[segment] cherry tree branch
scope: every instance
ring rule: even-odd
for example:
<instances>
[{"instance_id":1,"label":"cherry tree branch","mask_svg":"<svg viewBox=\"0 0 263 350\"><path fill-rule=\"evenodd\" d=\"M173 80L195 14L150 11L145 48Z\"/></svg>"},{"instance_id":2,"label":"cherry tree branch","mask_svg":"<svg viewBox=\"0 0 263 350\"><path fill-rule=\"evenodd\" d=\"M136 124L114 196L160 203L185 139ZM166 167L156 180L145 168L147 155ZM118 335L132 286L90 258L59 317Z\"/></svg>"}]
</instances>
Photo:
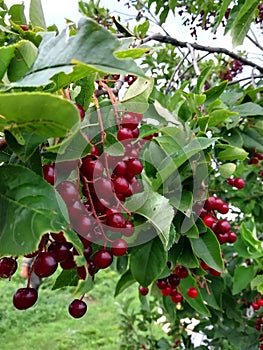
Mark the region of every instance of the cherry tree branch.
<instances>
[{"instance_id":1,"label":"cherry tree branch","mask_svg":"<svg viewBox=\"0 0 263 350\"><path fill-rule=\"evenodd\" d=\"M179 48L187 48L189 44L190 44L192 48L199 51L203 51L211 53L221 53L241 62L245 65L250 66L255 68L261 73L263 73L263 67L254 62L249 60L244 57L240 56L232 51L229 50L225 48L219 47L213 47L209 46L201 45L197 43L190 43L177 40L177 39L170 36L166 36L159 34L155 34L153 35L148 37L144 39L144 43L150 41L158 41L158 42L170 44Z\"/></svg>"}]
</instances>

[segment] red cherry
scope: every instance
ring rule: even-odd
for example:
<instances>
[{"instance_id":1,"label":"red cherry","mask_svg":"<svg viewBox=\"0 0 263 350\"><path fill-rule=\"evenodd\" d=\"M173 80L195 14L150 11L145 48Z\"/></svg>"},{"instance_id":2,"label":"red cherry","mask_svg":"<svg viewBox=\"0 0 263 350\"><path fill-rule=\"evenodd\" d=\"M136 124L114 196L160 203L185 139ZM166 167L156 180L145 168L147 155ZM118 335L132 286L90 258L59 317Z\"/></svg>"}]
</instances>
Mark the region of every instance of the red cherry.
<instances>
[{"instance_id":1,"label":"red cherry","mask_svg":"<svg viewBox=\"0 0 263 350\"><path fill-rule=\"evenodd\" d=\"M211 217L213 216L208 215L204 217L202 218L204 219L202 219L204 223L206 226L211 228L216 221L215 218Z\"/></svg>"},{"instance_id":2,"label":"red cherry","mask_svg":"<svg viewBox=\"0 0 263 350\"><path fill-rule=\"evenodd\" d=\"M250 164L258 164L259 163L259 159L257 157L253 157L253 159L252 157L249 163Z\"/></svg>"},{"instance_id":3,"label":"red cherry","mask_svg":"<svg viewBox=\"0 0 263 350\"><path fill-rule=\"evenodd\" d=\"M144 287L140 285L139 288L139 293L144 296L145 296L149 293L149 289L146 287Z\"/></svg>"},{"instance_id":4,"label":"red cherry","mask_svg":"<svg viewBox=\"0 0 263 350\"><path fill-rule=\"evenodd\" d=\"M129 189L129 183L126 178L123 177L123 176L119 176L114 179L114 188L116 192L116 193L125 194Z\"/></svg>"},{"instance_id":5,"label":"red cherry","mask_svg":"<svg viewBox=\"0 0 263 350\"><path fill-rule=\"evenodd\" d=\"M83 158L82 159L82 164L80 168L81 173L89 180L95 179L103 176L104 169L103 164L98 160L93 160L91 156L87 156Z\"/></svg>"},{"instance_id":6,"label":"red cherry","mask_svg":"<svg viewBox=\"0 0 263 350\"><path fill-rule=\"evenodd\" d=\"M200 262L200 266L205 270L208 270L209 268L209 267L205 262L201 260Z\"/></svg>"},{"instance_id":7,"label":"red cherry","mask_svg":"<svg viewBox=\"0 0 263 350\"><path fill-rule=\"evenodd\" d=\"M127 242L121 238L116 240L112 243L111 251L114 256L122 256L126 254L127 250Z\"/></svg>"},{"instance_id":8,"label":"red cherry","mask_svg":"<svg viewBox=\"0 0 263 350\"><path fill-rule=\"evenodd\" d=\"M219 233L226 233L230 231L231 227L230 223L226 220L219 220L217 223L216 227L216 231Z\"/></svg>"},{"instance_id":9,"label":"red cherry","mask_svg":"<svg viewBox=\"0 0 263 350\"><path fill-rule=\"evenodd\" d=\"M171 299L173 302L177 304L178 303L183 301L183 297L181 293L177 292L175 293L173 294L175 295L171 295Z\"/></svg>"},{"instance_id":10,"label":"red cherry","mask_svg":"<svg viewBox=\"0 0 263 350\"><path fill-rule=\"evenodd\" d=\"M164 289L168 287L167 279L165 278L161 279L158 279L156 282L157 287L160 289Z\"/></svg>"},{"instance_id":11,"label":"red cherry","mask_svg":"<svg viewBox=\"0 0 263 350\"><path fill-rule=\"evenodd\" d=\"M57 176L55 167L53 166L55 165L48 164L44 164L43 166L42 164L43 175L44 179L49 183L52 185L54 185Z\"/></svg>"},{"instance_id":12,"label":"red cherry","mask_svg":"<svg viewBox=\"0 0 263 350\"><path fill-rule=\"evenodd\" d=\"M212 268L208 268L210 269L208 270L211 275L217 277L221 275L221 273Z\"/></svg>"},{"instance_id":13,"label":"red cherry","mask_svg":"<svg viewBox=\"0 0 263 350\"><path fill-rule=\"evenodd\" d=\"M42 278L44 277L48 277L53 274L56 270L58 266L58 262L57 262L55 254L51 252L40 252L36 258L36 259L33 266L34 271L36 275Z\"/></svg>"},{"instance_id":14,"label":"red cherry","mask_svg":"<svg viewBox=\"0 0 263 350\"><path fill-rule=\"evenodd\" d=\"M235 179L234 180L234 185L237 189L241 189L244 188L245 184L245 181L241 178L237 178Z\"/></svg>"},{"instance_id":15,"label":"red cherry","mask_svg":"<svg viewBox=\"0 0 263 350\"><path fill-rule=\"evenodd\" d=\"M120 231L120 229L125 228L125 217L120 213L116 213L109 215L106 219L106 223L109 227L110 225L111 230L116 231Z\"/></svg>"},{"instance_id":16,"label":"red cherry","mask_svg":"<svg viewBox=\"0 0 263 350\"><path fill-rule=\"evenodd\" d=\"M236 233L235 233L231 231L229 231L228 234L228 242L230 243L234 243L236 241L237 237Z\"/></svg>"},{"instance_id":17,"label":"red cherry","mask_svg":"<svg viewBox=\"0 0 263 350\"><path fill-rule=\"evenodd\" d=\"M256 302L252 302L251 305L252 307L255 311L259 309L260 307L260 305Z\"/></svg>"},{"instance_id":18,"label":"red cherry","mask_svg":"<svg viewBox=\"0 0 263 350\"><path fill-rule=\"evenodd\" d=\"M138 119L135 114L134 114L127 113L123 115L122 120L122 127L127 128L133 130L138 127Z\"/></svg>"},{"instance_id":19,"label":"red cherry","mask_svg":"<svg viewBox=\"0 0 263 350\"><path fill-rule=\"evenodd\" d=\"M129 140L133 139L133 133L131 129L125 128L123 128L119 130L117 134L117 137L119 141Z\"/></svg>"},{"instance_id":20,"label":"red cherry","mask_svg":"<svg viewBox=\"0 0 263 350\"><path fill-rule=\"evenodd\" d=\"M70 304L68 310L70 315L74 318L80 318L84 316L87 310L87 306L85 302L81 300L77 299L74 299Z\"/></svg>"},{"instance_id":21,"label":"red cherry","mask_svg":"<svg viewBox=\"0 0 263 350\"><path fill-rule=\"evenodd\" d=\"M185 266L180 265L176 266L175 270L175 274L177 274L180 279L183 279L187 277L188 275L188 270L184 267Z\"/></svg>"},{"instance_id":22,"label":"red cherry","mask_svg":"<svg viewBox=\"0 0 263 350\"><path fill-rule=\"evenodd\" d=\"M258 299L257 302L257 303L261 308L263 305L263 299Z\"/></svg>"},{"instance_id":23,"label":"red cherry","mask_svg":"<svg viewBox=\"0 0 263 350\"><path fill-rule=\"evenodd\" d=\"M216 198L214 196L210 196L210 197L206 199L204 206L205 209L209 210L213 210L214 208L214 206L216 202Z\"/></svg>"},{"instance_id":24,"label":"red cherry","mask_svg":"<svg viewBox=\"0 0 263 350\"><path fill-rule=\"evenodd\" d=\"M162 289L161 290L162 295L165 296L170 296L172 289L172 287L168 285L166 288Z\"/></svg>"},{"instance_id":25,"label":"red cherry","mask_svg":"<svg viewBox=\"0 0 263 350\"><path fill-rule=\"evenodd\" d=\"M139 159L130 159L127 163L127 167L130 174L134 175L138 175L141 174L142 170L143 170L143 166Z\"/></svg>"},{"instance_id":26,"label":"red cherry","mask_svg":"<svg viewBox=\"0 0 263 350\"><path fill-rule=\"evenodd\" d=\"M180 279L178 275L176 274L171 274L168 278L169 282L172 287L175 287L179 285L180 283Z\"/></svg>"},{"instance_id":27,"label":"red cherry","mask_svg":"<svg viewBox=\"0 0 263 350\"><path fill-rule=\"evenodd\" d=\"M109 251L105 250L98 250L94 255L94 262L95 266L101 269L104 269L111 265L111 264L113 260L112 254Z\"/></svg>"},{"instance_id":28,"label":"red cherry","mask_svg":"<svg viewBox=\"0 0 263 350\"><path fill-rule=\"evenodd\" d=\"M192 287L190 287L189 289L188 287L187 294L190 298L196 298L198 296L198 292L196 288Z\"/></svg>"},{"instance_id":29,"label":"red cherry","mask_svg":"<svg viewBox=\"0 0 263 350\"><path fill-rule=\"evenodd\" d=\"M59 193L67 205L68 204L73 203L79 200L79 192L76 186L73 182L67 181L63 181L56 186L56 189Z\"/></svg>"},{"instance_id":30,"label":"red cherry","mask_svg":"<svg viewBox=\"0 0 263 350\"><path fill-rule=\"evenodd\" d=\"M122 231L123 236L128 237L132 236L134 232L134 224L128 220L125 222L124 229Z\"/></svg>"},{"instance_id":31,"label":"red cherry","mask_svg":"<svg viewBox=\"0 0 263 350\"><path fill-rule=\"evenodd\" d=\"M17 260L11 257L2 257L0 260L0 278L9 278L16 272L17 268Z\"/></svg>"},{"instance_id":32,"label":"red cherry","mask_svg":"<svg viewBox=\"0 0 263 350\"><path fill-rule=\"evenodd\" d=\"M29 308L33 306L36 302L38 298L38 294L36 289L32 288L19 288L15 293L13 297L13 304L15 307L16 308L20 310L24 310Z\"/></svg>"}]
</instances>

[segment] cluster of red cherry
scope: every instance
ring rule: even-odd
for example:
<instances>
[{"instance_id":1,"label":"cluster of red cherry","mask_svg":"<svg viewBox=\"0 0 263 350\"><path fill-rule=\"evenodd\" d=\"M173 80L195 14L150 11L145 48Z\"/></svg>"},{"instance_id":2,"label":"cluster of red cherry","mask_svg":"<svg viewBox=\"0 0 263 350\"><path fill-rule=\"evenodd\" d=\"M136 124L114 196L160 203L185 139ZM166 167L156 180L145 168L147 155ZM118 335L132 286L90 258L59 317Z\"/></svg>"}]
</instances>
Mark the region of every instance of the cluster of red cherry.
<instances>
[{"instance_id":1,"label":"cluster of red cherry","mask_svg":"<svg viewBox=\"0 0 263 350\"><path fill-rule=\"evenodd\" d=\"M183 295L178 291L178 287L180 284L180 280L186 278L188 275L188 271L185 267L181 265L177 265L176 267L168 277L159 279L156 282L156 284L163 296L170 296L172 301L176 304L182 302L183 300ZM191 298L195 298L198 296L198 292L196 288L194 287L189 287L187 291L187 295Z\"/></svg>"},{"instance_id":2,"label":"cluster of red cherry","mask_svg":"<svg viewBox=\"0 0 263 350\"><path fill-rule=\"evenodd\" d=\"M227 214L229 210L228 203L224 202L220 197L211 196L206 199L204 206L201 210L199 215L202 219L204 223L207 227L211 228L217 237L220 244L229 243L234 243L237 237L235 233L231 231L231 227L230 223L226 220L217 218L217 212L221 214Z\"/></svg>"}]
</instances>

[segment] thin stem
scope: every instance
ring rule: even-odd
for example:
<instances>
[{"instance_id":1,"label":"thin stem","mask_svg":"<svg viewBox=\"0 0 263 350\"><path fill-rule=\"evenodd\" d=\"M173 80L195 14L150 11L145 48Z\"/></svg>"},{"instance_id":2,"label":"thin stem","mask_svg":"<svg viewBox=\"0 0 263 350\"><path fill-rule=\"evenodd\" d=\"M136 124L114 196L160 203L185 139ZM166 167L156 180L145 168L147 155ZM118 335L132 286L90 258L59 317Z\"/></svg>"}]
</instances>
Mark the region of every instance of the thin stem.
<instances>
[{"instance_id":1,"label":"thin stem","mask_svg":"<svg viewBox=\"0 0 263 350\"><path fill-rule=\"evenodd\" d=\"M246 36L255 46L261 50L263 50L263 48L259 43L254 33L251 31L253 36L254 36L254 40L252 37L247 34Z\"/></svg>"},{"instance_id":2,"label":"thin stem","mask_svg":"<svg viewBox=\"0 0 263 350\"><path fill-rule=\"evenodd\" d=\"M170 91L172 84L173 81L176 74L182 65L185 59L189 54L190 51L188 49L188 51L182 58L178 64L175 68L171 77L164 92L166 95Z\"/></svg>"},{"instance_id":3,"label":"thin stem","mask_svg":"<svg viewBox=\"0 0 263 350\"><path fill-rule=\"evenodd\" d=\"M103 123L101 112L98 99L97 98L94 93L93 96L93 97L95 105L97 109L98 121L100 126L101 134L101 141L103 146L104 146L105 134Z\"/></svg>"},{"instance_id":4,"label":"thin stem","mask_svg":"<svg viewBox=\"0 0 263 350\"><path fill-rule=\"evenodd\" d=\"M116 99L112 91L104 82L100 82L100 83L102 86L107 92L111 101L115 117L118 130L120 129L120 124L118 111L116 107L116 103L117 103Z\"/></svg>"},{"instance_id":5,"label":"thin stem","mask_svg":"<svg viewBox=\"0 0 263 350\"><path fill-rule=\"evenodd\" d=\"M196 74L198 76L200 75L200 71L197 61L194 50L191 44L187 44L187 46L190 52L192 59L192 64Z\"/></svg>"},{"instance_id":6,"label":"thin stem","mask_svg":"<svg viewBox=\"0 0 263 350\"><path fill-rule=\"evenodd\" d=\"M249 66L254 67L261 73L263 73L263 67L233 52L225 48L219 47L213 47L197 44L199 43L191 43L191 45L195 50L208 52L211 53L221 53L226 55L236 60L238 60L244 64ZM177 47L182 47L180 48L186 47L190 43L180 41L170 36L164 36L160 34L155 34L145 39L144 42L150 41L152 40L164 43L170 44Z\"/></svg>"}]
</instances>

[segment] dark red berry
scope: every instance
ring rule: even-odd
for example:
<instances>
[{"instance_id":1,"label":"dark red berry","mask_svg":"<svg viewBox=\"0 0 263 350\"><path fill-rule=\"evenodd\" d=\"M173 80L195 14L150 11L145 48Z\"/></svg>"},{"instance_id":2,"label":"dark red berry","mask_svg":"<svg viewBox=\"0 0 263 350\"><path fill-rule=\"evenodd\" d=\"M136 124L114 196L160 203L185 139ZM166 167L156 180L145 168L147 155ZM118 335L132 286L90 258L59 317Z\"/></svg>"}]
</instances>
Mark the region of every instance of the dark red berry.
<instances>
[{"instance_id":1,"label":"dark red berry","mask_svg":"<svg viewBox=\"0 0 263 350\"><path fill-rule=\"evenodd\" d=\"M228 234L228 242L230 243L234 243L236 241L237 237L236 233L235 233L231 231L230 231L226 234Z\"/></svg>"},{"instance_id":2,"label":"dark red berry","mask_svg":"<svg viewBox=\"0 0 263 350\"><path fill-rule=\"evenodd\" d=\"M109 251L105 250L98 250L94 255L94 263L96 266L97 267L101 269L104 269L111 265L111 264L113 260L112 254Z\"/></svg>"},{"instance_id":3,"label":"dark red berry","mask_svg":"<svg viewBox=\"0 0 263 350\"><path fill-rule=\"evenodd\" d=\"M54 166L55 165L48 164L44 164L43 166L42 164L43 175L44 179L49 183L53 186L56 180L57 175L56 174L56 170Z\"/></svg>"},{"instance_id":4,"label":"dark red berry","mask_svg":"<svg viewBox=\"0 0 263 350\"><path fill-rule=\"evenodd\" d=\"M183 298L182 294L178 292L174 293L172 296L171 294L171 299L173 302L177 304L177 303L182 302Z\"/></svg>"},{"instance_id":5,"label":"dark red berry","mask_svg":"<svg viewBox=\"0 0 263 350\"><path fill-rule=\"evenodd\" d=\"M9 278L16 272L17 268L17 260L11 257L2 257L0 260L0 278Z\"/></svg>"},{"instance_id":6,"label":"dark red berry","mask_svg":"<svg viewBox=\"0 0 263 350\"><path fill-rule=\"evenodd\" d=\"M121 238L116 240L112 243L111 251L114 256L122 256L126 254L127 250L127 242Z\"/></svg>"},{"instance_id":7,"label":"dark red berry","mask_svg":"<svg viewBox=\"0 0 263 350\"><path fill-rule=\"evenodd\" d=\"M81 300L77 299L74 299L70 304L68 310L70 315L74 318L80 318L84 316L87 311L87 306L85 302Z\"/></svg>"},{"instance_id":8,"label":"dark red berry","mask_svg":"<svg viewBox=\"0 0 263 350\"><path fill-rule=\"evenodd\" d=\"M125 128L123 128L119 130L117 134L117 137L119 141L129 140L133 139L133 133L131 129Z\"/></svg>"},{"instance_id":9,"label":"dark red berry","mask_svg":"<svg viewBox=\"0 0 263 350\"><path fill-rule=\"evenodd\" d=\"M38 298L38 294L36 289L27 287L29 288L21 288L16 291L13 297L13 304L15 307L16 308L20 310L24 310L29 308L33 306L36 302Z\"/></svg>"},{"instance_id":10,"label":"dark red berry","mask_svg":"<svg viewBox=\"0 0 263 350\"><path fill-rule=\"evenodd\" d=\"M122 127L127 128L133 130L138 127L138 119L135 114L131 114L127 113L123 115L122 120Z\"/></svg>"},{"instance_id":11,"label":"dark red berry","mask_svg":"<svg viewBox=\"0 0 263 350\"><path fill-rule=\"evenodd\" d=\"M67 181L63 181L56 186L56 189L59 193L67 205L68 204L73 203L79 200L79 192L76 186L73 182Z\"/></svg>"},{"instance_id":12,"label":"dark red berry","mask_svg":"<svg viewBox=\"0 0 263 350\"><path fill-rule=\"evenodd\" d=\"M156 282L156 284L159 289L163 289L167 288L168 284L167 279L165 278L161 279L158 279Z\"/></svg>"},{"instance_id":13,"label":"dark red berry","mask_svg":"<svg viewBox=\"0 0 263 350\"><path fill-rule=\"evenodd\" d=\"M244 188L245 184L245 181L241 178L237 178L235 179L234 180L234 185L237 189L241 189Z\"/></svg>"},{"instance_id":14,"label":"dark red berry","mask_svg":"<svg viewBox=\"0 0 263 350\"><path fill-rule=\"evenodd\" d=\"M230 223L226 220L219 220L216 225L216 231L219 233L226 233L230 231L231 227Z\"/></svg>"},{"instance_id":15,"label":"dark red berry","mask_svg":"<svg viewBox=\"0 0 263 350\"><path fill-rule=\"evenodd\" d=\"M180 265L176 266L175 270L175 274L177 274L180 279L183 279L187 277L188 275L188 270L184 267L185 266Z\"/></svg>"},{"instance_id":16,"label":"dark red berry","mask_svg":"<svg viewBox=\"0 0 263 350\"><path fill-rule=\"evenodd\" d=\"M145 296L149 293L149 289L146 287L144 287L140 285L139 288L139 293L144 296Z\"/></svg>"},{"instance_id":17,"label":"dark red berry","mask_svg":"<svg viewBox=\"0 0 263 350\"><path fill-rule=\"evenodd\" d=\"M130 174L135 175L141 174L142 170L143 170L143 166L139 159L130 159L127 163L127 167Z\"/></svg>"},{"instance_id":18,"label":"dark red berry","mask_svg":"<svg viewBox=\"0 0 263 350\"><path fill-rule=\"evenodd\" d=\"M211 228L216 221L217 220L213 217L209 215L208 215L204 217L203 216L203 221L206 226Z\"/></svg>"},{"instance_id":19,"label":"dark red berry","mask_svg":"<svg viewBox=\"0 0 263 350\"><path fill-rule=\"evenodd\" d=\"M190 298L196 298L198 296L198 292L196 288L192 287L190 287L189 289L188 287L187 294Z\"/></svg>"},{"instance_id":20,"label":"dark red berry","mask_svg":"<svg viewBox=\"0 0 263 350\"><path fill-rule=\"evenodd\" d=\"M48 277L53 274L56 270L58 265L58 263L55 256L56 255L51 252L40 252L36 258L36 259L33 266L35 274L40 277L42 278L44 277Z\"/></svg>"},{"instance_id":21,"label":"dark red berry","mask_svg":"<svg viewBox=\"0 0 263 350\"><path fill-rule=\"evenodd\" d=\"M106 224L110 227L112 231L120 231L120 229L125 228L125 219L123 215L124 214L119 213L115 213L110 215L109 215L106 220Z\"/></svg>"}]
</instances>

